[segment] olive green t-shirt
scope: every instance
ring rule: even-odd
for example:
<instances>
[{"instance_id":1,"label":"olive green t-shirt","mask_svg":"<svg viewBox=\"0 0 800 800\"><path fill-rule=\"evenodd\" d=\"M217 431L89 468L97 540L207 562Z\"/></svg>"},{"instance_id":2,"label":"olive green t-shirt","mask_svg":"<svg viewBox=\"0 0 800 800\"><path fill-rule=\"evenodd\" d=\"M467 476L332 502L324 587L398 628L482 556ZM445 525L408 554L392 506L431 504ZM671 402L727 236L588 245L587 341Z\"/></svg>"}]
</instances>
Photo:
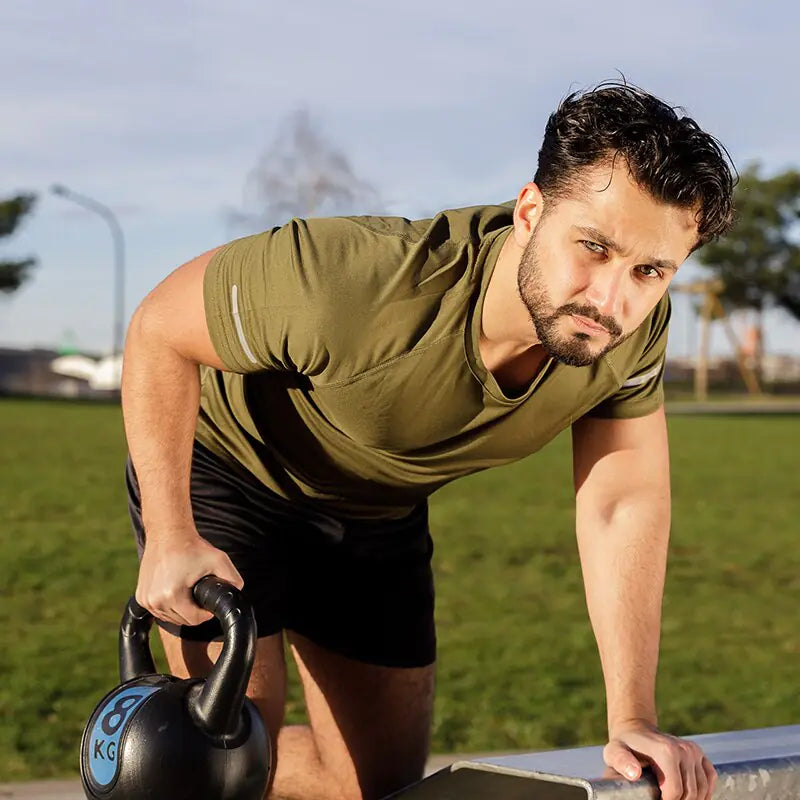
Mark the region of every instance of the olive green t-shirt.
<instances>
[{"instance_id":1,"label":"olive green t-shirt","mask_svg":"<svg viewBox=\"0 0 800 800\"><path fill-rule=\"evenodd\" d=\"M445 211L430 219L414 221L395 217L360 217L294 220L279 228L231 242L212 257L205 276L204 293L207 320L214 347L229 371L203 370L197 440L235 466L243 467L280 496L331 513L364 518L398 517L450 480L490 467L505 464L534 453L583 414L636 418L660 407L669 306L666 296L632 336L592 366L575 368L550 360L527 389L515 397L505 393L483 364L478 348L484 295L500 250L512 223L512 206L498 205Z\"/></svg>"}]
</instances>

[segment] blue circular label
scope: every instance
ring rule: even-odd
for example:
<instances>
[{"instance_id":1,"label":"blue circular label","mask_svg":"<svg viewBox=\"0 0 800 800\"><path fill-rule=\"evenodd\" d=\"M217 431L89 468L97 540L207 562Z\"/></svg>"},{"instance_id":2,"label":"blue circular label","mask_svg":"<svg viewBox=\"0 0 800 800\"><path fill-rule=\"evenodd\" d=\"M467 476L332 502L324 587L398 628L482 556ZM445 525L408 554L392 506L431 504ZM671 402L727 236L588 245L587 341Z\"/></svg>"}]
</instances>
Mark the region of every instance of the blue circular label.
<instances>
[{"instance_id":1,"label":"blue circular label","mask_svg":"<svg viewBox=\"0 0 800 800\"><path fill-rule=\"evenodd\" d=\"M119 690L108 697L96 711L95 721L89 733L87 744L87 760L90 776L99 789L103 789L112 784L117 775L119 764L118 752L120 740L131 719L136 708L152 693L158 691L160 687L146 686L133 686Z\"/></svg>"}]
</instances>

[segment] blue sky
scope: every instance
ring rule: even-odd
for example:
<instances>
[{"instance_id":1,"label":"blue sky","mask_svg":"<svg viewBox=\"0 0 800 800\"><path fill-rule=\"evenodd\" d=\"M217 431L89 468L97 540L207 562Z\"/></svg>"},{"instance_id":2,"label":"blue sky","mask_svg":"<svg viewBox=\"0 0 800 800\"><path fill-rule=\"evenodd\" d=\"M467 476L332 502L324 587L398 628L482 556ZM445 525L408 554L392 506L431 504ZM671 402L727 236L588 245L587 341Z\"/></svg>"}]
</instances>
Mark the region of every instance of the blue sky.
<instances>
[{"instance_id":1,"label":"blue sky","mask_svg":"<svg viewBox=\"0 0 800 800\"><path fill-rule=\"evenodd\" d=\"M41 262L33 280L9 299L0 299L0 346L58 345L68 334L84 349L105 351L111 344L112 255L110 234L102 219L47 193L51 183L63 183L114 208L126 235L128 313L165 274L193 256L234 236L223 210L241 203L245 178L288 114L300 107L309 108L325 134L348 155L357 174L378 188L385 212L421 217L442 208L508 200L532 174L546 116L567 92L623 73L633 82L685 109L725 143L739 167L758 158L769 172L800 164L800 105L798 101L800 6L783 0L766 3L713 0L571 2L559 3L407 0L403 4L361 0L307 0L301 3L152 1L6 0L0 6L0 110L0 195L24 189L41 194L35 212L20 234L2 244L1 257L37 255ZM691 351L696 328L684 298L677 298L670 352L681 356ZM768 326L768 349L779 352L799 352L800 325L774 314ZM724 350L721 331L715 333L717 349Z\"/></svg>"}]
</instances>

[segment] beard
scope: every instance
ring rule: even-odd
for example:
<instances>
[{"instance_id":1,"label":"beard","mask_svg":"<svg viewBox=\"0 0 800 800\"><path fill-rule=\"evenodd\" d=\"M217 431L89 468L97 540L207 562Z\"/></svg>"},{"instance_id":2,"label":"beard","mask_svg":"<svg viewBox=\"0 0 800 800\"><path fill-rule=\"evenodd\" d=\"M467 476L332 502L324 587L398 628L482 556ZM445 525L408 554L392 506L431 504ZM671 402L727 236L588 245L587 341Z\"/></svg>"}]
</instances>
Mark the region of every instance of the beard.
<instances>
[{"instance_id":1,"label":"beard","mask_svg":"<svg viewBox=\"0 0 800 800\"><path fill-rule=\"evenodd\" d=\"M537 254L535 230L526 246L520 261L517 284L519 295L527 309L539 340L547 355L566 365L579 367L592 365L630 336L634 331L624 334L620 325L613 317L601 314L594 306L570 303L556 307L550 302ZM593 335L584 332L562 333L559 327L560 320L572 314L582 316L603 327L608 332L609 340L602 348L596 350L592 345Z\"/></svg>"}]
</instances>

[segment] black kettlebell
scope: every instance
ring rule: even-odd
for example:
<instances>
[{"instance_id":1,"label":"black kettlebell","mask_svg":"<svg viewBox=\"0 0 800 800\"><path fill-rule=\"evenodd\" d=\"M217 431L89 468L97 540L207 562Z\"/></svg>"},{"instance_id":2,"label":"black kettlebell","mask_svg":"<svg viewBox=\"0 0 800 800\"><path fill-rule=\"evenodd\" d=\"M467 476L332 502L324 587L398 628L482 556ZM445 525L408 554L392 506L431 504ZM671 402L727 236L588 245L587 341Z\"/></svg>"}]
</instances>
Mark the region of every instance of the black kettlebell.
<instances>
[{"instance_id":1,"label":"black kettlebell","mask_svg":"<svg viewBox=\"0 0 800 800\"><path fill-rule=\"evenodd\" d=\"M252 610L235 587L213 576L206 576L193 587L193 596L200 607L212 612L222 625L224 637L223 651L206 679L180 680L171 675L157 674L149 646L149 631L154 618L131 597L122 618L119 639L120 685L107 694L94 710L84 730L81 745L80 771L86 798L98 800L262 800L268 783L271 751L268 735L258 710L245 694L255 656L256 624Z\"/></svg>"}]
</instances>

